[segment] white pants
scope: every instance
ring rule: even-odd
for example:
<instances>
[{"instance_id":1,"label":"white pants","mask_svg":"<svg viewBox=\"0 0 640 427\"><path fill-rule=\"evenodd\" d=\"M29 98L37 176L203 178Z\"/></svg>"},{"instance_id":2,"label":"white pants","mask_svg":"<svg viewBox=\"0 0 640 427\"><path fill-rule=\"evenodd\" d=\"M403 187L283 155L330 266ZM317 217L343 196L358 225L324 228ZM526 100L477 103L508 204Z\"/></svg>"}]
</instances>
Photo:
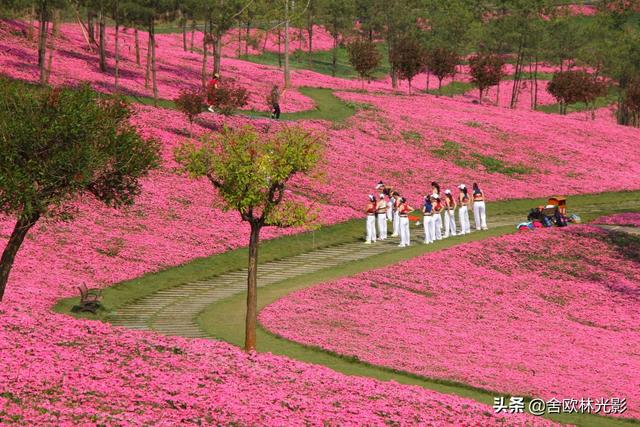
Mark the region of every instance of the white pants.
<instances>
[{"instance_id":1,"label":"white pants","mask_svg":"<svg viewBox=\"0 0 640 427\"><path fill-rule=\"evenodd\" d=\"M408 217L400 217L400 245L405 246L409 246L410 244L410 230L409 221Z\"/></svg>"},{"instance_id":2,"label":"white pants","mask_svg":"<svg viewBox=\"0 0 640 427\"><path fill-rule=\"evenodd\" d=\"M459 220L461 228L461 234L466 234L470 233L470 223L469 219L468 206L461 206L459 209Z\"/></svg>"},{"instance_id":3,"label":"white pants","mask_svg":"<svg viewBox=\"0 0 640 427\"><path fill-rule=\"evenodd\" d=\"M369 215L367 216L366 227L366 234L367 232L366 241L369 242L375 242L376 240L376 232L375 219L376 221L375 215Z\"/></svg>"},{"instance_id":4,"label":"white pants","mask_svg":"<svg viewBox=\"0 0 640 427\"><path fill-rule=\"evenodd\" d=\"M476 201L473 205L474 218L475 222L476 230L487 229L486 216L486 209L484 201Z\"/></svg>"},{"instance_id":5,"label":"white pants","mask_svg":"<svg viewBox=\"0 0 640 427\"><path fill-rule=\"evenodd\" d=\"M391 202L388 202L387 205L387 209L386 216L388 221L392 221L393 219L393 210Z\"/></svg>"},{"instance_id":6,"label":"white pants","mask_svg":"<svg viewBox=\"0 0 640 427\"><path fill-rule=\"evenodd\" d=\"M398 236L400 231L400 219L399 214L396 210L393 215L393 236Z\"/></svg>"},{"instance_id":7,"label":"white pants","mask_svg":"<svg viewBox=\"0 0 640 427\"><path fill-rule=\"evenodd\" d=\"M434 240L441 240L442 238L442 218L440 213L435 213L433 216L434 238Z\"/></svg>"},{"instance_id":8,"label":"white pants","mask_svg":"<svg viewBox=\"0 0 640 427\"><path fill-rule=\"evenodd\" d=\"M424 242L427 243L432 243L435 239L434 218L431 214L430 216L426 215L423 218L423 222L425 238Z\"/></svg>"},{"instance_id":9,"label":"white pants","mask_svg":"<svg viewBox=\"0 0 640 427\"><path fill-rule=\"evenodd\" d=\"M455 218L455 211L446 209L444 213L445 233L444 237L455 236L457 231L456 227Z\"/></svg>"},{"instance_id":10,"label":"white pants","mask_svg":"<svg viewBox=\"0 0 640 427\"><path fill-rule=\"evenodd\" d=\"M378 239L381 240L385 240L387 236L387 227L386 214L379 214L377 215L378 235Z\"/></svg>"}]
</instances>

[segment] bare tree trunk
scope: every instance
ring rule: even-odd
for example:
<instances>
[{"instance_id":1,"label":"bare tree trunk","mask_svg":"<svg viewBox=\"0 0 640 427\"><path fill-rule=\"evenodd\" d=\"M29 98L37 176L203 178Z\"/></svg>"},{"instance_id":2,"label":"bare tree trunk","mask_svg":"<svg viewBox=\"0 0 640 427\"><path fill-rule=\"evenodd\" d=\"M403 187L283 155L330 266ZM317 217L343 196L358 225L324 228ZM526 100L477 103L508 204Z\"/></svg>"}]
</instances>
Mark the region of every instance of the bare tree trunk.
<instances>
[{"instance_id":1,"label":"bare tree trunk","mask_svg":"<svg viewBox=\"0 0 640 427\"><path fill-rule=\"evenodd\" d=\"M427 69L426 87L426 91L428 92L430 88L430 73Z\"/></svg>"},{"instance_id":2,"label":"bare tree trunk","mask_svg":"<svg viewBox=\"0 0 640 427\"><path fill-rule=\"evenodd\" d=\"M148 89L149 87L150 78L151 66L151 39L148 34L147 52L146 59L146 63L145 84L145 88Z\"/></svg>"},{"instance_id":3,"label":"bare tree trunk","mask_svg":"<svg viewBox=\"0 0 640 427\"><path fill-rule=\"evenodd\" d=\"M30 9L29 18L29 24L27 32L27 36L29 41L32 41L34 37L34 19L37 19L35 5L32 4Z\"/></svg>"},{"instance_id":4,"label":"bare tree trunk","mask_svg":"<svg viewBox=\"0 0 640 427\"><path fill-rule=\"evenodd\" d=\"M149 35L151 43L151 70L153 91L154 101L154 105L157 104L158 94L157 77L156 54L155 31L155 24L153 19L151 19Z\"/></svg>"},{"instance_id":5,"label":"bare tree trunk","mask_svg":"<svg viewBox=\"0 0 640 427\"><path fill-rule=\"evenodd\" d=\"M245 352L254 351L256 347L257 309L257 281L258 259L259 236L260 232L260 225L256 223L251 223L251 230L249 246L248 274L247 285L247 305L245 329Z\"/></svg>"},{"instance_id":6,"label":"bare tree trunk","mask_svg":"<svg viewBox=\"0 0 640 427\"><path fill-rule=\"evenodd\" d=\"M13 231L0 259L0 302L2 301L9 277L16 255L26 236L29 231L36 223L41 215L36 213L29 216L21 215L16 223Z\"/></svg>"},{"instance_id":7,"label":"bare tree trunk","mask_svg":"<svg viewBox=\"0 0 640 427\"><path fill-rule=\"evenodd\" d=\"M94 14L92 10L88 10L87 13L87 25L89 37L89 40L91 44L95 44L95 35L94 18Z\"/></svg>"},{"instance_id":8,"label":"bare tree trunk","mask_svg":"<svg viewBox=\"0 0 640 427\"><path fill-rule=\"evenodd\" d=\"M182 23L183 52L184 50L185 52L188 50L187 45L187 19L184 17L182 17L181 19Z\"/></svg>"},{"instance_id":9,"label":"bare tree trunk","mask_svg":"<svg viewBox=\"0 0 640 427\"><path fill-rule=\"evenodd\" d=\"M245 56L248 57L249 53L249 43L250 37L251 21L252 20L248 19L246 25L246 30L245 49Z\"/></svg>"},{"instance_id":10,"label":"bare tree trunk","mask_svg":"<svg viewBox=\"0 0 640 427\"><path fill-rule=\"evenodd\" d=\"M278 58L279 68L282 68L282 61L281 42L282 38L281 34L281 30L282 29L278 28Z\"/></svg>"},{"instance_id":11,"label":"bare tree trunk","mask_svg":"<svg viewBox=\"0 0 640 427\"><path fill-rule=\"evenodd\" d=\"M239 18L237 22L238 26L238 38L237 57L239 58L241 57L242 49L242 23L240 19Z\"/></svg>"},{"instance_id":12,"label":"bare tree trunk","mask_svg":"<svg viewBox=\"0 0 640 427\"><path fill-rule=\"evenodd\" d=\"M538 58L536 55L535 62L536 60L534 71L534 82L535 86L534 95L534 110L537 110L538 102Z\"/></svg>"},{"instance_id":13,"label":"bare tree trunk","mask_svg":"<svg viewBox=\"0 0 640 427\"><path fill-rule=\"evenodd\" d=\"M138 30L136 27L134 30L135 47L136 57L136 63L139 67L141 64L140 54L139 37Z\"/></svg>"},{"instance_id":14,"label":"bare tree trunk","mask_svg":"<svg viewBox=\"0 0 640 427\"><path fill-rule=\"evenodd\" d=\"M119 22L116 18L115 25L115 47L114 45L115 53L115 68L114 72L115 82L115 91L118 92L119 82L119 64L120 60L119 55Z\"/></svg>"},{"instance_id":15,"label":"bare tree trunk","mask_svg":"<svg viewBox=\"0 0 640 427\"><path fill-rule=\"evenodd\" d=\"M55 41L58 36L59 32L59 24L60 14L59 10L53 11L52 24L52 32L49 43L49 54L47 67L46 74L46 82L48 85L52 69L52 65L55 47Z\"/></svg>"},{"instance_id":16,"label":"bare tree trunk","mask_svg":"<svg viewBox=\"0 0 640 427\"><path fill-rule=\"evenodd\" d=\"M285 54L284 77L284 88L290 88L290 83L291 77L290 79L289 58L289 44L290 40L289 33L289 24L290 26L289 17L289 0L285 0Z\"/></svg>"},{"instance_id":17,"label":"bare tree trunk","mask_svg":"<svg viewBox=\"0 0 640 427\"><path fill-rule=\"evenodd\" d=\"M190 49L191 52L194 52L194 41L196 26L196 21L194 20L192 20L191 32Z\"/></svg>"},{"instance_id":18,"label":"bare tree trunk","mask_svg":"<svg viewBox=\"0 0 640 427\"><path fill-rule=\"evenodd\" d=\"M514 78L510 108L512 109L516 108L519 89L520 89L520 83L522 70L523 56L523 43L522 39L519 46Z\"/></svg>"},{"instance_id":19,"label":"bare tree trunk","mask_svg":"<svg viewBox=\"0 0 640 427\"><path fill-rule=\"evenodd\" d=\"M102 72L106 72L107 67L106 66L106 53L105 48L106 50L105 43L106 43L105 36L106 24L105 19L105 15L102 9L99 14L99 67Z\"/></svg>"},{"instance_id":20,"label":"bare tree trunk","mask_svg":"<svg viewBox=\"0 0 640 427\"><path fill-rule=\"evenodd\" d=\"M333 38L333 42L332 63L332 76L334 77L336 76L337 66L337 58L338 40L337 33Z\"/></svg>"},{"instance_id":21,"label":"bare tree trunk","mask_svg":"<svg viewBox=\"0 0 640 427\"><path fill-rule=\"evenodd\" d=\"M46 62L46 48L47 44L48 20L47 11L45 6L42 2L39 9L39 18L40 22L39 27L39 35L38 58L39 67L40 75L40 85L47 85Z\"/></svg>"},{"instance_id":22,"label":"bare tree trunk","mask_svg":"<svg viewBox=\"0 0 640 427\"><path fill-rule=\"evenodd\" d=\"M313 48L312 50L313 30L313 23L311 19L311 14L309 14L307 26L308 40L308 62L309 68L311 68L312 62L312 56Z\"/></svg>"},{"instance_id":23,"label":"bare tree trunk","mask_svg":"<svg viewBox=\"0 0 640 427\"><path fill-rule=\"evenodd\" d=\"M201 75L202 81L202 86L203 90L206 90L207 70L207 64L208 60L207 58L208 54L207 37L207 23L205 20L205 24L203 36L203 52L202 71Z\"/></svg>"},{"instance_id":24,"label":"bare tree trunk","mask_svg":"<svg viewBox=\"0 0 640 427\"><path fill-rule=\"evenodd\" d=\"M219 34L216 38L214 48L215 48L214 65L214 73L216 74L220 74L221 70L221 66L222 46L222 40L223 34Z\"/></svg>"},{"instance_id":25,"label":"bare tree trunk","mask_svg":"<svg viewBox=\"0 0 640 427\"><path fill-rule=\"evenodd\" d=\"M498 82L496 93L496 106L497 106L501 105L499 104L500 88L500 83L502 82Z\"/></svg>"}]
</instances>

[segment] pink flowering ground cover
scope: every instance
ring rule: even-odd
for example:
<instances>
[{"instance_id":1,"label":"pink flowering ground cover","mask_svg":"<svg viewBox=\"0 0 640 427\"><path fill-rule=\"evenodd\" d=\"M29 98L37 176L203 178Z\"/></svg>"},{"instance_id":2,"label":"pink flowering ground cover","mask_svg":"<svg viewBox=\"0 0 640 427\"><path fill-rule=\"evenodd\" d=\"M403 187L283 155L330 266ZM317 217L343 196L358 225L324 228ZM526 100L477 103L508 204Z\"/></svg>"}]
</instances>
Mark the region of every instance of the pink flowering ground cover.
<instances>
[{"instance_id":1,"label":"pink flowering ground cover","mask_svg":"<svg viewBox=\"0 0 640 427\"><path fill-rule=\"evenodd\" d=\"M631 212L629 213L624 213L605 216L598 218L594 222L598 224L617 225L640 227L640 213Z\"/></svg>"},{"instance_id":2,"label":"pink flowering ground cover","mask_svg":"<svg viewBox=\"0 0 640 427\"><path fill-rule=\"evenodd\" d=\"M590 226L576 226L569 229L517 234L459 246L381 269L295 292L265 308L260 314L260 322L273 333L304 344L316 346L370 363L430 377L456 381L499 392L545 398L627 398L628 409L624 416L638 418L640 414L640 267L635 260L627 259L606 240L604 232Z\"/></svg>"}]
</instances>

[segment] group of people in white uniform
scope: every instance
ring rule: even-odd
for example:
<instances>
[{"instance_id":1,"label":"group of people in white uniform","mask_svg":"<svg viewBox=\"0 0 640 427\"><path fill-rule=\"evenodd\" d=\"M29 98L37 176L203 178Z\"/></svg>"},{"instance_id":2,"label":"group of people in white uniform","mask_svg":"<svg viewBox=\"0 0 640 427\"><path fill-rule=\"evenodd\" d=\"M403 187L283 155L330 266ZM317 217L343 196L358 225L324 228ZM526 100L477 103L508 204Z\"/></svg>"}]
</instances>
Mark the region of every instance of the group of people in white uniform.
<instances>
[{"instance_id":1,"label":"group of people in white uniform","mask_svg":"<svg viewBox=\"0 0 640 427\"><path fill-rule=\"evenodd\" d=\"M479 187L477 183L473 183L471 193L464 184L459 184L456 198L450 189L445 189L442 195L440 185L436 182L431 182L432 192L424 197L422 208L424 235L424 243L428 244L452 236L468 234L471 230L469 212L472 208L476 230L487 230L485 194ZM410 245L410 227L409 214L415 210L405 198L381 181L375 187L378 198L373 194L369 194L369 201L366 209L367 219L365 244L371 244L379 240L385 240L388 236L388 223L392 224L392 237L400 237L399 247L405 247ZM459 232L456 222L456 208L458 212L458 218L460 225Z\"/></svg>"}]
</instances>

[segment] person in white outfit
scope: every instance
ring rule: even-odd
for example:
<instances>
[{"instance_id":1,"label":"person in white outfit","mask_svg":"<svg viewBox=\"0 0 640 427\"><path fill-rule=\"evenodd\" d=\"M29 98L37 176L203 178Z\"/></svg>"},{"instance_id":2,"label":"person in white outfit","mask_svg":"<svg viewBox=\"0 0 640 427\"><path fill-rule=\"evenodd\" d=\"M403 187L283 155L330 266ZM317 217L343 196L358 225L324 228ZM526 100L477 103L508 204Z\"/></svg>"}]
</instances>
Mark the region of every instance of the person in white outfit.
<instances>
[{"instance_id":1,"label":"person in white outfit","mask_svg":"<svg viewBox=\"0 0 640 427\"><path fill-rule=\"evenodd\" d=\"M480 189L477 183L474 183L473 186L472 198L473 202L473 208L476 230L487 230L486 211L486 207L485 203L486 199L485 193Z\"/></svg>"},{"instance_id":2,"label":"person in white outfit","mask_svg":"<svg viewBox=\"0 0 640 427\"><path fill-rule=\"evenodd\" d=\"M403 247L410 246L410 230L408 214L414 209L409 205L403 196L400 200L399 212L400 224L400 242L399 247Z\"/></svg>"},{"instance_id":3,"label":"person in white outfit","mask_svg":"<svg viewBox=\"0 0 640 427\"><path fill-rule=\"evenodd\" d=\"M444 210L444 215L445 233L444 238L448 238L450 236L457 236L457 231L455 219L455 211L457 204L451 192L448 188L445 192L445 197L443 198Z\"/></svg>"},{"instance_id":4,"label":"person in white outfit","mask_svg":"<svg viewBox=\"0 0 640 427\"><path fill-rule=\"evenodd\" d=\"M386 216L387 206L384 194L381 193L379 196L379 199L376 206L376 211L378 231L378 240L385 240L387 237L387 223Z\"/></svg>"},{"instance_id":5,"label":"person in white outfit","mask_svg":"<svg viewBox=\"0 0 640 427\"><path fill-rule=\"evenodd\" d=\"M468 234L471 232L470 229L469 212L468 210L471 203L467 188L464 184L460 184L458 187L460 191L458 198L459 200L459 219L461 230L460 234Z\"/></svg>"},{"instance_id":6,"label":"person in white outfit","mask_svg":"<svg viewBox=\"0 0 640 427\"><path fill-rule=\"evenodd\" d=\"M376 227L375 223L376 217L376 203L374 195L369 195L369 201L367 205L366 212L367 216L366 227L366 239L365 244L370 244L376 241Z\"/></svg>"},{"instance_id":7,"label":"person in white outfit","mask_svg":"<svg viewBox=\"0 0 640 427\"><path fill-rule=\"evenodd\" d=\"M394 201L393 210L393 230L392 237L396 237L399 236L400 228L400 219L398 210L400 205L400 196L398 192L393 192L392 197Z\"/></svg>"},{"instance_id":8,"label":"person in white outfit","mask_svg":"<svg viewBox=\"0 0 640 427\"><path fill-rule=\"evenodd\" d=\"M435 239L435 233L433 217L434 218L433 206L431 197L427 195L424 199L423 212L423 223L425 237L424 242L426 244L434 243L433 242Z\"/></svg>"},{"instance_id":9,"label":"person in white outfit","mask_svg":"<svg viewBox=\"0 0 640 427\"><path fill-rule=\"evenodd\" d=\"M441 203L439 195L435 194L432 194L431 199L432 199L433 209L434 214L433 214L434 240L442 240L442 218L441 213L443 209L442 203Z\"/></svg>"}]
</instances>

